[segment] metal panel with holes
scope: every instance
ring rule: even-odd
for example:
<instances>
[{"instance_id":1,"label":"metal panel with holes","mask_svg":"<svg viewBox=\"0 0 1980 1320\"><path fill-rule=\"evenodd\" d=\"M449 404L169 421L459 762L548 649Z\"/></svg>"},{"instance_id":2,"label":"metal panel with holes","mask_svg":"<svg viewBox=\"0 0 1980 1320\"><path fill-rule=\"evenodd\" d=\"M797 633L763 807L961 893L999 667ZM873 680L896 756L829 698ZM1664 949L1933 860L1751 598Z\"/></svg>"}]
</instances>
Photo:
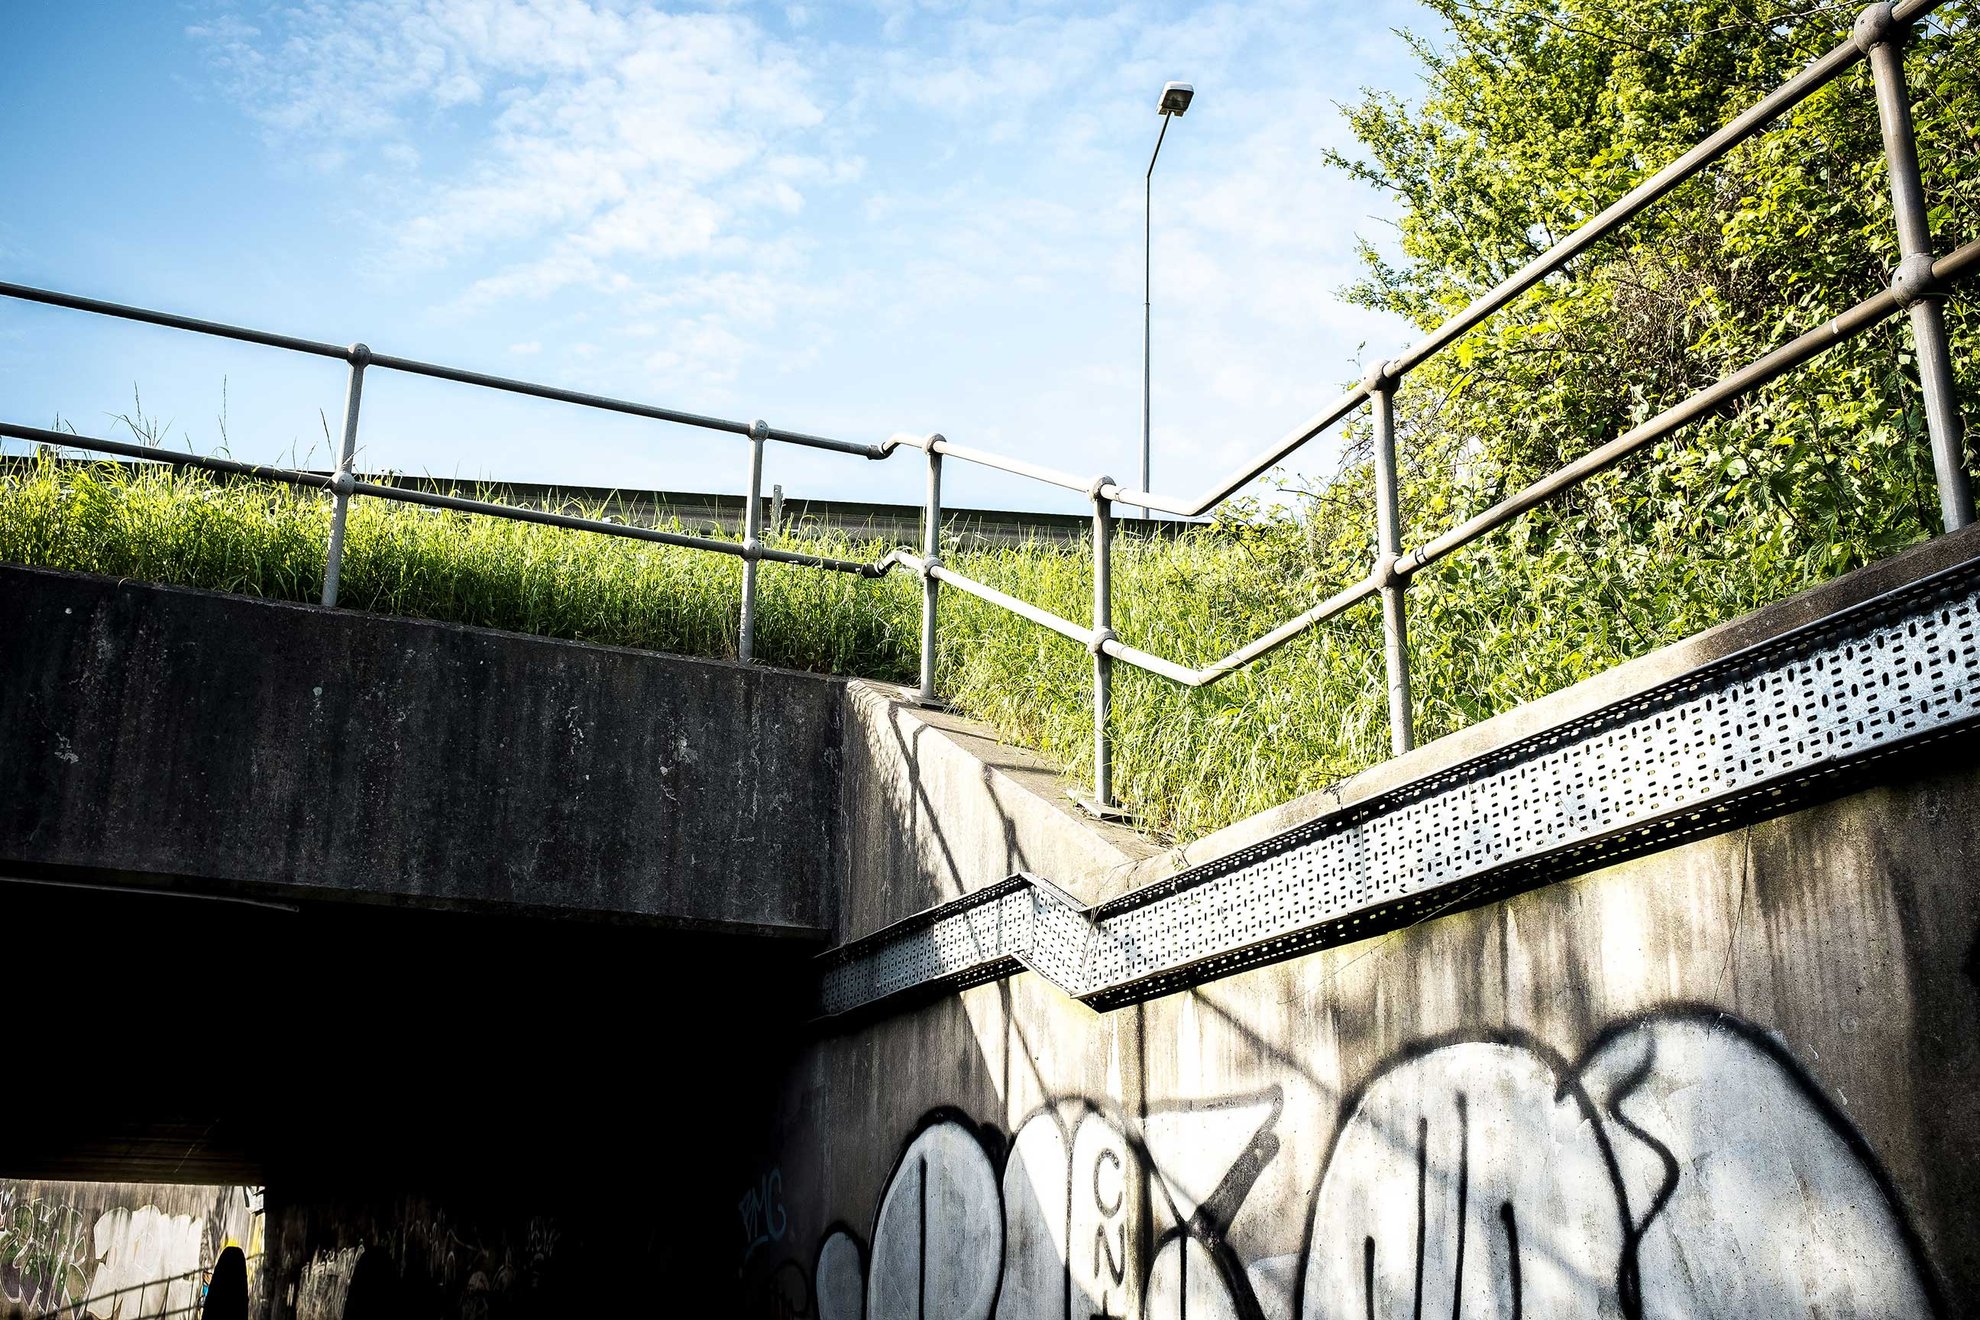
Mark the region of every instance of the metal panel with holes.
<instances>
[{"instance_id":1,"label":"metal panel with holes","mask_svg":"<svg viewBox=\"0 0 1980 1320\"><path fill-rule=\"evenodd\" d=\"M822 1011L840 1014L906 993L957 988L1029 967L1097 1009L1118 1006L1366 935L1780 810L1839 789L1868 762L1956 733L1980 720L1980 564L1966 563L1824 619L1592 713L1084 912L1032 877L1013 878L824 955Z\"/></svg>"}]
</instances>

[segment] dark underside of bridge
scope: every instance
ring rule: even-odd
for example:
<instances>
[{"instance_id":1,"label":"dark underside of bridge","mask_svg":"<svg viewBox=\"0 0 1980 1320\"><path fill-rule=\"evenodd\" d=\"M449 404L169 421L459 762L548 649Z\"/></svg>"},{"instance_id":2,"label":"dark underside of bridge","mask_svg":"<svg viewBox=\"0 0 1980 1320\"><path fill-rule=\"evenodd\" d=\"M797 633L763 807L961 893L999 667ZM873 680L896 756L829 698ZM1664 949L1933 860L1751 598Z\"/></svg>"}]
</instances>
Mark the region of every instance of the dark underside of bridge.
<instances>
[{"instance_id":1,"label":"dark underside of bridge","mask_svg":"<svg viewBox=\"0 0 1980 1320\"><path fill-rule=\"evenodd\" d=\"M583 1302L587 1280L649 1278L676 1295L720 1294L725 1282L710 1262L732 1265L736 1153L763 1121L768 1062L781 1056L807 943L576 920L531 920L347 903L264 906L136 891L0 881L0 930L8 933L9 1092L0 1124L0 1176L49 1179L267 1184L270 1239L286 1233L296 1256L406 1233L407 1221L438 1215L474 1238L505 1234L539 1216L558 1223L565 1242L544 1298L546 1314Z\"/></svg>"}]
</instances>

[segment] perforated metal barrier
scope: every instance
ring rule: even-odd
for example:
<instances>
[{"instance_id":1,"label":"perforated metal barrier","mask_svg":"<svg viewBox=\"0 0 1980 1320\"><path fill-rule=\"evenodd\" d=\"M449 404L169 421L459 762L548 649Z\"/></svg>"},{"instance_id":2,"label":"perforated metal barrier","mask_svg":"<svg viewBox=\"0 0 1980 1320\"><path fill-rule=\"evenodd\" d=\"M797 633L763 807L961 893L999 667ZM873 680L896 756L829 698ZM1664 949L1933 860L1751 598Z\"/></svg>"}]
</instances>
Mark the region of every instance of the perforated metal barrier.
<instances>
[{"instance_id":1,"label":"perforated metal barrier","mask_svg":"<svg viewBox=\"0 0 1980 1320\"><path fill-rule=\"evenodd\" d=\"M824 955L820 1011L840 1015L904 995L952 990L1029 968L1097 1009L1118 1006L1382 930L1780 810L1839 787L1842 777L1878 758L1950 735L1980 721L1980 560L1967 562L1721 660L1611 706L1088 910L1036 877L1018 875Z\"/></svg>"}]
</instances>

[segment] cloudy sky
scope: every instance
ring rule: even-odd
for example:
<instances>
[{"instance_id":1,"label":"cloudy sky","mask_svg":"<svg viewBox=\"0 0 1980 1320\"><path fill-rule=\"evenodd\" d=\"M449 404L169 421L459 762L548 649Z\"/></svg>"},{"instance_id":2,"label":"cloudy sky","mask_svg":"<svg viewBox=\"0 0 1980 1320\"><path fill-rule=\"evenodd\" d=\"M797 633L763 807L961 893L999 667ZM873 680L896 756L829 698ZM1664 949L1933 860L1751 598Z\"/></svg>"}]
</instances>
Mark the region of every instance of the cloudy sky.
<instances>
[{"instance_id":1,"label":"cloudy sky","mask_svg":"<svg viewBox=\"0 0 1980 1320\"><path fill-rule=\"evenodd\" d=\"M1155 177L1155 475L1160 490L1193 491L1330 399L1370 356L1403 346L1405 328L1341 304L1357 235L1386 242L1385 202L1323 166L1322 147L1350 145L1337 104L1367 85L1408 91L1411 75L1396 28L1420 20L1408 4L1251 0L1236 4L862 3L659 7L629 0L144 0L86 5L21 0L0 53L8 133L0 135L0 278L687 408L863 440L923 430L1044 462L1132 479L1138 466L1142 174L1159 125L1153 102L1166 79L1194 82L1198 101L1170 133ZM324 461L323 417L342 406L338 364L0 301L0 414L119 436L136 394L183 446L228 450L249 459ZM477 477L704 490L739 490L747 461L738 440L377 373L367 379L361 465ZM916 499L920 480L909 458L882 465L780 449L769 477L799 495ZM1052 492L958 472L954 502L1056 508ZM1304 466L1331 469L1323 447Z\"/></svg>"}]
</instances>

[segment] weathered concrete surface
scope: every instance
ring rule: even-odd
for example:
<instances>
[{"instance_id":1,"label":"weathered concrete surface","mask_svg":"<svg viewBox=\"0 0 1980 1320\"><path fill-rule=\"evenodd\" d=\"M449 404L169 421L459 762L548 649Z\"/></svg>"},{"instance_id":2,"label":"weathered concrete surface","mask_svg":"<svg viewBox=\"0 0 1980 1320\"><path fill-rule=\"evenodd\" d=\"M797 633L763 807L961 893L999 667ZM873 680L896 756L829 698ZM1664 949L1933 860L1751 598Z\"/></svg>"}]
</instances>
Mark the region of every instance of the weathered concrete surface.
<instances>
[{"instance_id":1,"label":"weathered concrete surface","mask_svg":"<svg viewBox=\"0 0 1980 1320\"><path fill-rule=\"evenodd\" d=\"M422 903L603 913L701 925L848 938L1024 870L1054 877L1091 902L1112 895L1156 845L1080 814L1049 765L952 713L922 710L889 686L0 565L0 870L275 894L305 892Z\"/></svg>"},{"instance_id":2,"label":"weathered concrete surface","mask_svg":"<svg viewBox=\"0 0 1980 1320\"><path fill-rule=\"evenodd\" d=\"M261 1300L262 1194L252 1187L19 1181L0 1179L0 1222L9 1236L0 1240L0 1320L41 1320L46 1316L108 1317L200 1316L202 1292L222 1254L231 1246L242 1254L246 1279L235 1300Z\"/></svg>"},{"instance_id":3,"label":"weathered concrete surface","mask_svg":"<svg viewBox=\"0 0 1980 1320\"><path fill-rule=\"evenodd\" d=\"M1081 813L1066 795L1069 784L1038 756L997 742L980 725L945 712L922 709L890 685L858 682L849 684L844 794L847 846L841 877L843 905L837 927L842 942L1023 871L1049 877L1089 903L1117 893L1137 862L1156 855L1158 847L1123 826L1102 824Z\"/></svg>"},{"instance_id":4,"label":"weathered concrete surface","mask_svg":"<svg viewBox=\"0 0 1980 1320\"><path fill-rule=\"evenodd\" d=\"M890 1016L825 1026L797 1057L754 1159L779 1171L787 1244L747 1263L751 1314L838 1317L1235 1317L1980 1315L1980 1129L1970 1100L1980 1086L1980 739L1971 733L1882 763L1875 787L1493 902L1098 1016L1031 974L981 986ZM1158 878L1539 731L1980 552L1980 531L1968 530L1693 639L1191 846L1125 865L1103 855L1048 877L1104 889ZM902 902L852 893L845 909L859 934L901 914Z\"/></svg>"},{"instance_id":5,"label":"weathered concrete surface","mask_svg":"<svg viewBox=\"0 0 1980 1320\"><path fill-rule=\"evenodd\" d=\"M1519 1234L1524 1314L1702 1316L1971 1314L1980 1290L1979 986L1975 982L1980 783L1967 742L1938 749L1903 781L1476 909L1099 1016L1028 974L814 1042L798 1060L758 1159L780 1169L790 1248L752 1266L761 1315L803 1275L824 1319L854 1315L844 1299L863 1295L878 1320L916 1279L948 1290L950 1317L1039 1315L1100 1315L1178 1316L1187 1254L1188 1316L1516 1315L1508 1225ZM910 1210L927 1191L926 1248ZM1418 1240L1427 1259L1418 1311Z\"/></svg>"},{"instance_id":6,"label":"weathered concrete surface","mask_svg":"<svg viewBox=\"0 0 1980 1320\"><path fill-rule=\"evenodd\" d=\"M0 871L123 878L265 895L324 893L429 904L598 913L769 933L822 934L839 850L839 756L843 684L807 675L15 567L0 570Z\"/></svg>"}]
</instances>

